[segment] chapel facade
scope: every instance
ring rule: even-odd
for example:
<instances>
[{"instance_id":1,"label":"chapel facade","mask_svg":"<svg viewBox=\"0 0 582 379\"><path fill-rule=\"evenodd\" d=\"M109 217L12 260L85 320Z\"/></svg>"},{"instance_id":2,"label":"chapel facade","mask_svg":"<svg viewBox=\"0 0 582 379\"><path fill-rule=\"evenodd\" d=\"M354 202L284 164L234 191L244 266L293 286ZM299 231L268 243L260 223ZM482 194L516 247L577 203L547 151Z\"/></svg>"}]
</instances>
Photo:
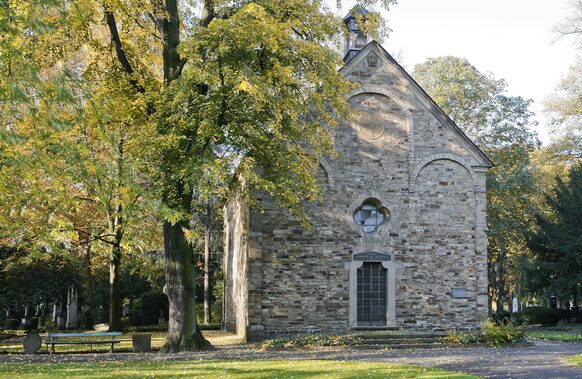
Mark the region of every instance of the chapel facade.
<instances>
[{"instance_id":1,"label":"chapel facade","mask_svg":"<svg viewBox=\"0 0 582 379\"><path fill-rule=\"evenodd\" d=\"M345 66L340 71L345 78L358 84L349 101L358 112L352 120L344 121L332 132L336 156L322 160L318 174L324 200L304 206L312 227L304 230L295 218L267 197L261 198L263 212L250 210L239 197L225 205L224 291L223 320L225 329L249 340L315 332L341 333L356 328L398 328L428 330L456 328L477 328L488 316L486 209L486 174L492 164L483 152L468 138L411 77L376 41L369 41L349 16L344 20L351 33L346 42Z\"/></svg>"}]
</instances>

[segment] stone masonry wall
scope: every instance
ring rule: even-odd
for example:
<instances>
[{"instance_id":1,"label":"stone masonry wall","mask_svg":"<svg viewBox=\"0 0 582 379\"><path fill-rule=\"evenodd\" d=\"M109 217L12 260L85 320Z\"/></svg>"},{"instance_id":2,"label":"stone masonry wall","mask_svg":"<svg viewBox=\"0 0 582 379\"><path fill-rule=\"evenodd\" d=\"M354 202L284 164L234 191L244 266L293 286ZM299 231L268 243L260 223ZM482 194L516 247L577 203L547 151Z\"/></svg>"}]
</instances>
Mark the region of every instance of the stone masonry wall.
<instances>
[{"instance_id":1,"label":"stone masonry wall","mask_svg":"<svg viewBox=\"0 0 582 379\"><path fill-rule=\"evenodd\" d=\"M443 120L403 74L376 46L369 45L341 71L347 78L361 84L349 101L358 112L352 120L342 122L333 132L336 155L323 161L318 174L324 193L323 202L304 204L312 227L306 230L286 211L278 207L266 196L262 196L263 212L251 211L248 234L234 222L227 222L227 240L247 240L246 264L225 261L225 270L238 267L237 275L228 273L230 282L225 281L225 315L228 322L242 321L250 339L320 331L333 332L345 331L354 325L349 324L350 287L347 266L355 253L371 251L388 254L399 267L395 277L395 326L418 329L475 328L487 317L487 289L485 215L485 167L474 146ZM389 218L375 233L367 234L353 221L353 213L368 199L373 199L389 210ZM245 317L234 316L245 304L234 282L243 278L245 270L249 274ZM453 287L466 290L467 298L452 298ZM230 241L227 257L237 255L234 243ZM236 308L227 297L241 299Z\"/></svg>"}]
</instances>

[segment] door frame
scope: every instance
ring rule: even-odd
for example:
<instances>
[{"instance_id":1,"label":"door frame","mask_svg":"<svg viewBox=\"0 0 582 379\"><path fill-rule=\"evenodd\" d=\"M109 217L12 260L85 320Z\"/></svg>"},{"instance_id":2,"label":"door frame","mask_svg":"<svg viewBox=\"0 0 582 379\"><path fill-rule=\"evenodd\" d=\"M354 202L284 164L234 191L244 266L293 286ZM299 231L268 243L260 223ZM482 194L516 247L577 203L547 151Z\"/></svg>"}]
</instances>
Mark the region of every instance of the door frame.
<instances>
[{"instance_id":1,"label":"door frame","mask_svg":"<svg viewBox=\"0 0 582 379\"><path fill-rule=\"evenodd\" d=\"M354 253L351 261L345 264L346 268L349 272L349 327L358 327L357 322L357 270L362 267L364 262L380 262L387 271L386 290L386 318L387 326L392 326L396 324L395 299L395 292L396 272L403 267L400 263L392 261L390 255L382 253L372 252Z\"/></svg>"}]
</instances>

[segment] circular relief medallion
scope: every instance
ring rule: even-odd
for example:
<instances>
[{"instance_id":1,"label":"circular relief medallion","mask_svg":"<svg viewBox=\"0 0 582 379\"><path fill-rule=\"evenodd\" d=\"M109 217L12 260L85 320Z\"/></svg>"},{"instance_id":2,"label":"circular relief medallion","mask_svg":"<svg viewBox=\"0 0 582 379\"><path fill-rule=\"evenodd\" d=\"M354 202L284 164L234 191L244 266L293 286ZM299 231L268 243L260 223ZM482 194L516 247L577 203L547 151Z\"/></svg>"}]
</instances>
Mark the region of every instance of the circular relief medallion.
<instances>
[{"instance_id":1,"label":"circular relief medallion","mask_svg":"<svg viewBox=\"0 0 582 379\"><path fill-rule=\"evenodd\" d=\"M358 129L359 133L363 138L373 140L377 139L383 136L385 128L384 125L385 121L380 115L376 114L365 114L360 117L358 124Z\"/></svg>"},{"instance_id":2,"label":"circular relief medallion","mask_svg":"<svg viewBox=\"0 0 582 379\"><path fill-rule=\"evenodd\" d=\"M429 141L433 139L434 133L430 130L425 130L423 133L423 139L428 142Z\"/></svg>"}]
</instances>

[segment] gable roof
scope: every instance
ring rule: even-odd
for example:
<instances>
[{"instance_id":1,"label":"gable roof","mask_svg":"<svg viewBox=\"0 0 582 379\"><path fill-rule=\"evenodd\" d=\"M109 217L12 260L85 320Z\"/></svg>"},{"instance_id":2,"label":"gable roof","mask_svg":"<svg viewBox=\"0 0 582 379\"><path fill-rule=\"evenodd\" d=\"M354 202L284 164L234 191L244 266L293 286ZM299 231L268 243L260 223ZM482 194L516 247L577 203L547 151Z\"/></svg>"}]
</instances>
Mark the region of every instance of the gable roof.
<instances>
[{"instance_id":1,"label":"gable roof","mask_svg":"<svg viewBox=\"0 0 582 379\"><path fill-rule=\"evenodd\" d=\"M370 50L374 49L380 52L402 75L409 86L413 93L436 119L444 126L448 126L451 131L456 134L475 155L480 158L481 163L477 166L491 168L494 164L481 149L477 146L435 102L426 92L410 75L377 41L373 40L364 47L354 56L346 62L344 66L340 69L340 73L344 72L356 62L358 56L367 54Z\"/></svg>"}]
</instances>

